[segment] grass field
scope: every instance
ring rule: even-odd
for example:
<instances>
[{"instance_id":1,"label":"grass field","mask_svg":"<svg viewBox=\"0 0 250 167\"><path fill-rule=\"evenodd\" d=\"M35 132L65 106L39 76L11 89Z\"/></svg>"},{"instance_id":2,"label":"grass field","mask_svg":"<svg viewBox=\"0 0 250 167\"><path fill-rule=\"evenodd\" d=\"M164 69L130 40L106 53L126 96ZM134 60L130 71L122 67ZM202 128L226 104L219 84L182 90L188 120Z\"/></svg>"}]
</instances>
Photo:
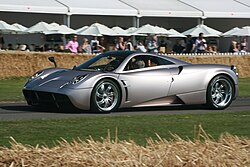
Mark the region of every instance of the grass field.
<instances>
[{"instance_id":1,"label":"grass field","mask_svg":"<svg viewBox=\"0 0 250 167\"><path fill-rule=\"evenodd\" d=\"M24 100L24 98L22 94L22 89L24 85L28 79L27 77L15 77L17 78L13 78L1 79L0 82L0 101L17 101Z\"/></svg>"},{"instance_id":2,"label":"grass field","mask_svg":"<svg viewBox=\"0 0 250 167\"><path fill-rule=\"evenodd\" d=\"M12 78L4 79L0 80L0 101L17 101L24 100L24 98L21 90L28 78L24 77L19 77L17 78ZM250 78L240 78L239 81L239 96L244 97L250 97Z\"/></svg>"},{"instance_id":3,"label":"grass field","mask_svg":"<svg viewBox=\"0 0 250 167\"><path fill-rule=\"evenodd\" d=\"M245 79L241 78L239 80L239 96L244 97L250 97L250 78L243 78Z\"/></svg>"},{"instance_id":4,"label":"grass field","mask_svg":"<svg viewBox=\"0 0 250 167\"><path fill-rule=\"evenodd\" d=\"M14 137L17 141L27 144L35 145L38 144L44 144L50 146L55 145L56 141L63 138L69 141L79 137L83 140L91 136L95 139L99 139L107 136L107 131L110 130L112 136L114 137L116 128L118 129L118 137L122 140L127 140L131 139L143 146L146 142L145 138L151 137L156 138L155 132L161 136L161 137L169 139L171 136L170 132L175 133L184 138L187 137L193 139L194 135L194 126L201 124L208 134L210 134L217 139L221 133L228 132L234 135L250 137L249 128L250 130L250 112L221 113L217 113L204 114L168 115L133 116L108 117L104 115L100 117L86 117L74 119L50 120L10 121L0 121L0 145L9 146L9 142L10 136ZM0 80L0 101L17 101L24 100L22 94L21 90L24 84L28 79L23 77L21 78L12 78ZM244 79L239 79L239 95L243 97L244 95L250 97L250 78L246 78Z\"/></svg>"},{"instance_id":5,"label":"grass field","mask_svg":"<svg viewBox=\"0 0 250 167\"><path fill-rule=\"evenodd\" d=\"M118 138L121 140L132 140L141 145L145 145L146 141L145 139L151 137L155 140L157 138L155 134L156 133L162 137L168 139L172 138L170 132L178 135L185 139L187 137L193 140L194 136L194 126L202 125L206 132L217 139L221 133L228 132L233 135L250 137L250 112L218 113L200 114L169 115L156 115L134 116L124 116L110 117L106 116L94 117L86 117L70 119L52 120L41 120L19 121L0 121L0 145L9 146L10 135L11 136L21 143L34 145L39 144L44 144L50 146L54 146L57 140L63 138L70 142L73 139L81 138L83 141L91 135L95 140L99 140L103 137L106 138L109 130L112 138L114 138L116 129L118 130Z\"/></svg>"}]
</instances>

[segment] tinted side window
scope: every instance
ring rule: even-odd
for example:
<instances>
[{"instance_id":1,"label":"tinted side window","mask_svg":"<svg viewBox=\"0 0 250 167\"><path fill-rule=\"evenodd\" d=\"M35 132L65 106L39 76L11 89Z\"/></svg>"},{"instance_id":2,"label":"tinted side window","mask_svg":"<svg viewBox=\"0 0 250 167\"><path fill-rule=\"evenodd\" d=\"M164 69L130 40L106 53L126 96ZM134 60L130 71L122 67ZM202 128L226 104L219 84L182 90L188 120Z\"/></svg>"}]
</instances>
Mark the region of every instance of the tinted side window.
<instances>
[{"instance_id":1,"label":"tinted side window","mask_svg":"<svg viewBox=\"0 0 250 167\"><path fill-rule=\"evenodd\" d=\"M147 67L146 66L146 62L145 60L146 56L140 55L141 56L136 56L131 59L126 66L124 70L126 71L133 70L143 68Z\"/></svg>"},{"instance_id":2,"label":"tinted side window","mask_svg":"<svg viewBox=\"0 0 250 167\"><path fill-rule=\"evenodd\" d=\"M169 65L174 64L174 63L165 59L158 57L154 56L142 55L138 55L140 56L136 56L132 58L126 66L124 70L125 70L125 71L138 69L143 68L158 66L163 65Z\"/></svg>"},{"instance_id":3,"label":"tinted side window","mask_svg":"<svg viewBox=\"0 0 250 167\"><path fill-rule=\"evenodd\" d=\"M165 59L161 58L157 58L159 63L159 65L170 65L174 64L174 63Z\"/></svg>"},{"instance_id":4,"label":"tinted side window","mask_svg":"<svg viewBox=\"0 0 250 167\"><path fill-rule=\"evenodd\" d=\"M165 65L169 65L174 64L174 63L165 59L158 57L152 56L148 56L148 61L147 59L148 63L148 67L156 66Z\"/></svg>"}]
</instances>

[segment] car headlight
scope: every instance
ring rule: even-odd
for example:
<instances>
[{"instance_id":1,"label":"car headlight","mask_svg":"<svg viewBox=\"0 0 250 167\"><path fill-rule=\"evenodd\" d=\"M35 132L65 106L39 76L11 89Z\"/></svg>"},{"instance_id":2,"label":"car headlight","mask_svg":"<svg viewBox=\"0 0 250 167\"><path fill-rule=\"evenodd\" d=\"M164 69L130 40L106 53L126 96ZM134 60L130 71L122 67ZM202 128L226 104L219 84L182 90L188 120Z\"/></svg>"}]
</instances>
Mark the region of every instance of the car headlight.
<instances>
[{"instance_id":1,"label":"car headlight","mask_svg":"<svg viewBox=\"0 0 250 167\"><path fill-rule=\"evenodd\" d=\"M72 81L71 82L73 85L78 83L85 79L87 75L79 75L75 77L74 77Z\"/></svg>"},{"instance_id":2,"label":"car headlight","mask_svg":"<svg viewBox=\"0 0 250 167\"><path fill-rule=\"evenodd\" d=\"M84 78L88 75L79 75L74 78L73 79L72 85L73 83L73 85L78 83L82 81L83 79L84 81Z\"/></svg>"},{"instance_id":3,"label":"car headlight","mask_svg":"<svg viewBox=\"0 0 250 167\"><path fill-rule=\"evenodd\" d=\"M87 75L79 75L75 77L70 81L66 83L61 86L60 85L60 89L66 86L66 85L73 84L73 85L78 83L85 79Z\"/></svg>"},{"instance_id":4,"label":"car headlight","mask_svg":"<svg viewBox=\"0 0 250 167\"><path fill-rule=\"evenodd\" d=\"M43 71L39 71L37 72L33 75L31 76L29 80L32 80L37 78L43 74L45 72Z\"/></svg>"}]
</instances>

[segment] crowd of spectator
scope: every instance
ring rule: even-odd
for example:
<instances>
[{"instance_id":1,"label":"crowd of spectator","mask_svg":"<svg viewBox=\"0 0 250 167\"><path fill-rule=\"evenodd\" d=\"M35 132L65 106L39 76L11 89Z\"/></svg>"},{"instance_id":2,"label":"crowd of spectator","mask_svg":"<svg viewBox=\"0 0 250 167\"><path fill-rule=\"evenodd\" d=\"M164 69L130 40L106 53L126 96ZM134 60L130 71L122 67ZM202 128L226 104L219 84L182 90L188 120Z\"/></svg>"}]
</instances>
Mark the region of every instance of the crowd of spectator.
<instances>
[{"instance_id":1,"label":"crowd of spectator","mask_svg":"<svg viewBox=\"0 0 250 167\"><path fill-rule=\"evenodd\" d=\"M187 36L186 41L177 39L176 43L173 47L173 50L171 50L175 53L217 53L217 46L214 44L208 44L204 37L203 33L200 33L197 39L195 40L189 35Z\"/></svg>"},{"instance_id":2,"label":"crowd of spectator","mask_svg":"<svg viewBox=\"0 0 250 167\"><path fill-rule=\"evenodd\" d=\"M231 44L229 50L230 53L245 53L249 51L247 51L248 49L248 44L246 38L243 38L243 40L241 42L234 40L231 41Z\"/></svg>"},{"instance_id":3,"label":"crowd of spectator","mask_svg":"<svg viewBox=\"0 0 250 167\"><path fill-rule=\"evenodd\" d=\"M142 40L134 40L130 37L119 37L113 40L116 42L107 42L104 37L94 37L90 40L84 37L80 43L76 34L64 45L60 44L54 44L53 47L49 44L41 45L42 46L37 46L33 44L29 45L25 44L18 44L14 47L11 43L7 45L6 50L34 51L49 51L62 52L79 53L96 54L111 50L137 50L142 52L157 53L175 53L179 54L184 53L218 53L216 44L209 44L204 37L203 33L200 33L198 38L192 38L192 36L188 35L187 38L177 38L174 44L168 38L164 37L159 37L155 35L153 36L149 36ZM244 53L248 52L248 43L245 37L240 43L235 40L232 41L228 52L233 53ZM0 50L3 49L4 44L4 40L0 33Z\"/></svg>"},{"instance_id":4,"label":"crowd of spectator","mask_svg":"<svg viewBox=\"0 0 250 167\"><path fill-rule=\"evenodd\" d=\"M147 40L141 41L143 40L138 40L135 45L133 44L132 39L131 37L126 38L122 37L118 37L116 42L112 45L114 46L109 47L109 50L137 50L142 52L157 53L166 53L166 52L169 42L162 40L159 43L158 38L155 34L154 36L150 36L145 39ZM192 37L188 36L185 40L183 39L177 39L170 52L171 53L204 53L208 52L212 53L216 53L216 48L215 46L207 45L206 41L204 38L202 32L198 37L195 42ZM98 37L95 37L89 42L87 38L84 38L82 43L80 46L77 41L77 36L74 36L67 44L65 47L66 51L74 53L80 52L81 53L101 53L106 51L107 45L104 41L105 40L100 41L99 42Z\"/></svg>"}]
</instances>

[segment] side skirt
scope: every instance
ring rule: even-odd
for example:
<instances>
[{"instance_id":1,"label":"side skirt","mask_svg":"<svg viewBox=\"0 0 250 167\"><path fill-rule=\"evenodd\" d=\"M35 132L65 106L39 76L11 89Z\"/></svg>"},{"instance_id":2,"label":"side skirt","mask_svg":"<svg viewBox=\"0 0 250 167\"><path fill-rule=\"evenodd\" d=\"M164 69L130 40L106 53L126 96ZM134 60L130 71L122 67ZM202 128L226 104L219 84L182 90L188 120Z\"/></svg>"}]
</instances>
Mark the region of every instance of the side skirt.
<instances>
[{"instance_id":1,"label":"side skirt","mask_svg":"<svg viewBox=\"0 0 250 167\"><path fill-rule=\"evenodd\" d=\"M170 97L165 97L151 100L143 103L132 106L133 107L148 107L161 106L176 105L183 105L184 103L183 101L176 96L168 96Z\"/></svg>"}]
</instances>

